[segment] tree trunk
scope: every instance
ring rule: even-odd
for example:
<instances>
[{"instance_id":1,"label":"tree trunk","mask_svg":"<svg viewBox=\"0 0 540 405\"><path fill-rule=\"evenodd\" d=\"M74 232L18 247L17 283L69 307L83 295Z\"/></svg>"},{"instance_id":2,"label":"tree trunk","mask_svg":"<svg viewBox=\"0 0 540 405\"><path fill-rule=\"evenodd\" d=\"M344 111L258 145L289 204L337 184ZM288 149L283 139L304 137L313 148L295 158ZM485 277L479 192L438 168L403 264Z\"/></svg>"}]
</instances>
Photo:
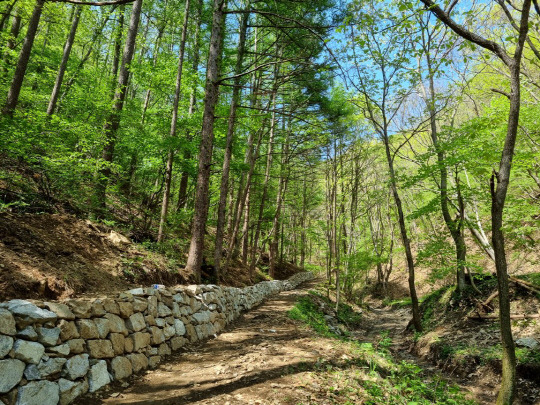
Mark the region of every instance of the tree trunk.
<instances>
[{"instance_id":1,"label":"tree trunk","mask_svg":"<svg viewBox=\"0 0 540 405\"><path fill-rule=\"evenodd\" d=\"M3 53L4 67L3 65L2 72L7 75L8 70L8 66L10 63L10 54L9 50L15 49L16 44L16 40L20 32L21 21L21 17L19 11L20 6L16 6L14 10L10 29L10 33L6 45L6 49ZM6 20L10 13L7 13L3 16ZM4 75L1 80L5 80Z\"/></svg>"},{"instance_id":2,"label":"tree trunk","mask_svg":"<svg viewBox=\"0 0 540 405\"><path fill-rule=\"evenodd\" d=\"M503 354L502 361L502 376L501 387L497 400L497 405L512 404L515 395L516 385L516 362L515 349L511 327L509 290L508 285L508 273L503 228L503 217L505 201L507 193L518 128L520 109L520 59L515 56L513 62L509 67L511 76L510 109L508 119L507 133L498 172L494 173L491 178L491 185L492 205L491 209L492 219L492 239L498 283L499 299L499 316ZM523 7L523 14L528 13L530 8L530 1L525 1Z\"/></svg>"},{"instance_id":3,"label":"tree trunk","mask_svg":"<svg viewBox=\"0 0 540 405\"><path fill-rule=\"evenodd\" d=\"M49 102L47 110L47 114L50 116L54 113L58 99L60 90L63 80L67 65L75 38L76 33L82 11L82 6L78 5L75 9L70 32L66 40L64 47L62 59L60 64L55 82Z\"/></svg>"},{"instance_id":4,"label":"tree trunk","mask_svg":"<svg viewBox=\"0 0 540 405\"><path fill-rule=\"evenodd\" d=\"M228 121L225 152L224 157L220 187L220 193L218 207L218 214L215 241L214 262L214 267L219 280L221 277L221 261L224 231L226 208L226 202L229 185L229 176L236 121L236 114L237 108L240 102L241 88L241 75L243 68L243 62L245 50L246 36L247 28L249 17L249 13L243 13L240 25L237 59L235 69L235 78L233 82L233 90L231 104ZM249 10L250 5L248 0L245 10Z\"/></svg>"},{"instance_id":5,"label":"tree trunk","mask_svg":"<svg viewBox=\"0 0 540 405\"><path fill-rule=\"evenodd\" d=\"M130 66L134 53L137 33L139 24L142 5L142 0L135 0L133 4L132 9L129 27L124 47L122 62L118 77L118 81L115 94L113 100L113 107L111 112L104 125L105 140L105 144L102 155L104 165L99 171L99 177L96 186L97 209L102 215L106 208L106 190L112 170L110 165L113 161L114 152L118 130L120 123L120 116L124 106L130 72Z\"/></svg>"},{"instance_id":6,"label":"tree trunk","mask_svg":"<svg viewBox=\"0 0 540 405\"><path fill-rule=\"evenodd\" d=\"M158 32L154 46L153 58L152 63L153 68L155 68L157 64L159 52L159 49L164 31L165 28L164 23L158 27ZM143 106L143 111L141 117L141 125L144 125L145 120L147 111L150 104L151 92L152 85L153 81L151 76L149 85L145 95Z\"/></svg>"},{"instance_id":7,"label":"tree trunk","mask_svg":"<svg viewBox=\"0 0 540 405\"><path fill-rule=\"evenodd\" d=\"M21 49L11 85L7 97L6 103L2 110L2 114L11 117L13 114L18 102L20 93L24 79L38 27L45 1L46 0L37 0L32 15L28 24L27 33Z\"/></svg>"},{"instance_id":8,"label":"tree trunk","mask_svg":"<svg viewBox=\"0 0 540 405\"><path fill-rule=\"evenodd\" d=\"M201 142L199 152L199 169L195 194L195 209L192 227L192 234L187 263L186 270L193 273L197 282L200 282L201 272L204 251L204 237L206 226L206 221L208 216L209 198L208 194L212 156L214 133L215 108L218 102L219 90L219 75L222 56L223 37L225 33L225 14L226 0L214 0L213 7L213 18L207 69L203 118L201 134Z\"/></svg>"},{"instance_id":9,"label":"tree trunk","mask_svg":"<svg viewBox=\"0 0 540 405\"><path fill-rule=\"evenodd\" d=\"M414 261L406 227L402 204L397 188L395 175L388 137L387 133L383 133L383 140L385 147L387 161L389 170L391 187L398 214L399 225L402 241L405 251L408 270L408 282L412 306L413 324L416 331L422 331L421 320L418 299L415 284L415 276Z\"/></svg>"},{"instance_id":10,"label":"tree trunk","mask_svg":"<svg viewBox=\"0 0 540 405\"><path fill-rule=\"evenodd\" d=\"M252 190L250 186L247 191L246 200L244 211L244 221L242 231L241 245L242 247L242 263L247 264L248 263L249 241L249 226L250 212L251 204L250 199ZM252 280L252 275L250 272L250 280Z\"/></svg>"},{"instance_id":11,"label":"tree trunk","mask_svg":"<svg viewBox=\"0 0 540 405\"><path fill-rule=\"evenodd\" d=\"M193 71L197 73L200 56L200 32L203 0L198 0L198 3L196 17L196 28L194 36L193 54L192 56L193 60L192 67ZM180 184L179 188L177 206L177 211L182 209L185 207L187 200L187 191L189 178L189 174L187 170L183 170L181 176ZM187 116L191 118L194 112L197 99L197 80L194 80L193 86L191 90L189 107ZM186 148L183 155L184 162L186 162L192 157L188 147ZM185 141L190 142L193 138L188 130Z\"/></svg>"},{"instance_id":12,"label":"tree trunk","mask_svg":"<svg viewBox=\"0 0 540 405\"><path fill-rule=\"evenodd\" d=\"M181 38L175 91L173 105L172 115L169 138L173 140L176 136L179 103L181 95L181 91L182 73L189 17L189 12L190 0L186 0L185 4L184 17ZM170 194L173 166L174 152L174 148L170 147L168 152L165 175L165 184L162 203L157 242L161 243L163 239L164 228L167 216Z\"/></svg>"},{"instance_id":13,"label":"tree trunk","mask_svg":"<svg viewBox=\"0 0 540 405\"><path fill-rule=\"evenodd\" d=\"M279 233L281 211L288 181L288 174L284 173L284 168L287 163L288 165L288 160L289 144L287 138L283 147L281 165L282 163L281 174L279 180L278 192L276 200L276 210L273 221L273 233L270 244L269 255L269 274L271 278L275 278L276 262L277 262L280 232Z\"/></svg>"},{"instance_id":14,"label":"tree trunk","mask_svg":"<svg viewBox=\"0 0 540 405\"><path fill-rule=\"evenodd\" d=\"M300 250L300 262L299 264L302 269L305 265L306 247L306 227L307 205L307 182L306 175L303 180L302 203L302 214L300 220L301 233L300 242L301 243Z\"/></svg>"},{"instance_id":15,"label":"tree trunk","mask_svg":"<svg viewBox=\"0 0 540 405\"><path fill-rule=\"evenodd\" d=\"M421 87L426 104L429 112L431 136L432 142L436 152L440 181L439 189L441 201L441 209L446 226L449 231L454 242L456 254L456 284L458 293L462 293L465 288L465 271L466 249L462 225L464 221L462 209L460 212L460 218L455 220L451 217L449 208L448 183L448 174L445 159L445 155L439 143L436 112L436 95L434 81L435 72L433 70L429 44L426 43L424 32L427 29L425 24L421 21L422 29L422 45L424 50L428 74L429 90L429 94L421 80ZM420 58L418 61L418 72L421 74Z\"/></svg>"},{"instance_id":16,"label":"tree trunk","mask_svg":"<svg viewBox=\"0 0 540 405\"><path fill-rule=\"evenodd\" d=\"M270 124L270 131L267 152L267 156L265 173L262 191L262 196L260 200L259 211L255 227L254 239L253 239L250 264L249 268L250 274L253 274L256 265L257 251L261 229L265 203L267 199L268 190L268 186L270 178L270 173L272 165L273 155L273 149L275 133L276 118L275 105L276 107L277 85L277 80L278 72L277 65L274 74L274 83L272 93L272 97L270 105L272 112Z\"/></svg>"}]
</instances>

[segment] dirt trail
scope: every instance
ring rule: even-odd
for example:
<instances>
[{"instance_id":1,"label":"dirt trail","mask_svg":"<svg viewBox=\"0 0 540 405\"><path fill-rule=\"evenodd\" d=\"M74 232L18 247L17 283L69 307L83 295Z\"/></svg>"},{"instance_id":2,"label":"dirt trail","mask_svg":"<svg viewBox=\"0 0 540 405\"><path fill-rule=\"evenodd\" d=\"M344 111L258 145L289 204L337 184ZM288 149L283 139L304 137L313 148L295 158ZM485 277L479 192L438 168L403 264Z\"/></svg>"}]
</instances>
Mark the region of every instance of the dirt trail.
<instances>
[{"instance_id":1,"label":"dirt trail","mask_svg":"<svg viewBox=\"0 0 540 405\"><path fill-rule=\"evenodd\" d=\"M324 355L330 357L335 354L330 340L322 339L313 339L314 333L298 328L298 323L288 318L287 311L292 308L297 298L313 287L313 283L307 283L300 289L282 293L268 300L262 305L246 314L216 338L192 347L186 351L172 356L161 367L141 377L131 386L120 393L109 389L109 397L101 400L92 399L85 403L122 404L274 404L295 403L306 398L298 386L303 379L298 375L307 370Z\"/></svg>"},{"instance_id":2,"label":"dirt trail","mask_svg":"<svg viewBox=\"0 0 540 405\"><path fill-rule=\"evenodd\" d=\"M299 289L279 294L245 315L216 338L190 348L168 359L166 363L136 380L131 386L124 390L119 384L100 394L105 398L89 398L82 404L157 404L161 405L200 404L232 405L237 404L326 404L341 403L338 396L332 397L320 381L313 379L311 372L325 362L344 371L348 366L348 355L334 340L321 337L287 317L287 311L293 307L296 300L314 287L316 281L304 285ZM394 338L402 333L409 319L408 311L384 310L374 311L365 317L369 319L367 333L360 330L355 333L359 339L366 341L376 341L381 331L388 330L395 343L394 349L398 350L402 340Z\"/></svg>"}]
</instances>

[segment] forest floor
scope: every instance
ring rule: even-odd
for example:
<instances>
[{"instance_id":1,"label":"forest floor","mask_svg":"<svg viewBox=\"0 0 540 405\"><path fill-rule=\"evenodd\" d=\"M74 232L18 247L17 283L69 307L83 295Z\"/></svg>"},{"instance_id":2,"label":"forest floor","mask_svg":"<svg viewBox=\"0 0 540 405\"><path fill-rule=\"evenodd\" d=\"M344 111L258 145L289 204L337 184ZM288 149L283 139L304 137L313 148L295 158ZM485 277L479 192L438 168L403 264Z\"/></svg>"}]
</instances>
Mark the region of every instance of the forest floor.
<instances>
[{"instance_id":1,"label":"forest floor","mask_svg":"<svg viewBox=\"0 0 540 405\"><path fill-rule=\"evenodd\" d=\"M492 403L481 397L478 391L464 385L460 388L437 373L436 369L409 353L404 332L410 317L409 309L383 308L363 311L361 320L346 339L319 334L300 320L291 319L291 309L308 296L317 283L310 281L296 290L279 294L243 316L217 337L173 355L157 369L132 379L130 383L117 383L106 390L86 399L80 404L207 404L223 405L244 404L386 404L430 403L451 404Z\"/></svg>"}]
</instances>

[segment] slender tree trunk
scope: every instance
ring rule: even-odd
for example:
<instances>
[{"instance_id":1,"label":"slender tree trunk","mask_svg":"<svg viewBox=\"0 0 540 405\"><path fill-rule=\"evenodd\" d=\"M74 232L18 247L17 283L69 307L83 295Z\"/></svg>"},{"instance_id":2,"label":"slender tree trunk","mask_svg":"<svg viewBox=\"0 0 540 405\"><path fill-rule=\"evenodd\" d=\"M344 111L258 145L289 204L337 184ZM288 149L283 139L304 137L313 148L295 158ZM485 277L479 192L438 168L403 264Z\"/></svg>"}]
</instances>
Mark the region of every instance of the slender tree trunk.
<instances>
[{"instance_id":1,"label":"slender tree trunk","mask_svg":"<svg viewBox=\"0 0 540 405\"><path fill-rule=\"evenodd\" d=\"M193 60L192 67L193 71L197 73L200 56L200 31L202 14L203 0L198 0L196 16L196 28L194 36L193 54L192 56ZM177 205L176 209L180 210L185 207L187 200L187 192L189 177L188 171L184 169L182 172L179 189ZM197 80L194 80L193 86L191 90L189 107L187 116L191 118L195 110L195 106L197 101ZM184 162L187 162L192 157L188 147L184 151L183 156ZM186 141L189 142L193 139L189 131L186 134Z\"/></svg>"},{"instance_id":2,"label":"slender tree trunk","mask_svg":"<svg viewBox=\"0 0 540 405\"><path fill-rule=\"evenodd\" d=\"M465 278L466 247L462 228L463 218L455 220L451 218L448 202L449 198L448 193L448 174L446 166L445 157L438 140L438 131L436 119L435 98L434 73L432 69L431 57L427 51L426 56L426 60L429 73L429 97L424 88L424 96L428 105L430 117L430 125L432 142L436 151L440 177L440 187L441 209L445 223L451 235L454 242L456 254L456 283L458 293L462 293L466 287Z\"/></svg>"},{"instance_id":3,"label":"slender tree trunk","mask_svg":"<svg viewBox=\"0 0 540 405\"><path fill-rule=\"evenodd\" d=\"M408 270L408 279L410 295L412 304L413 324L416 331L421 331L422 329L418 299L415 284L415 276L414 261L406 227L402 204L397 188L394 168L389 143L388 135L384 132L383 136L383 140L385 147L387 161L389 170L391 187L398 214L399 225L402 241L405 251Z\"/></svg>"},{"instance_id":4,"label":"slender tree trunk","mask_svg":"<svg viewBox=\"0 0 540 405\"><path fill-rule=\"evenodd\" d=\"M509 67L511 76L510 107L506 137L498 172L494 173L491 178L491 187L492 205L491 209L492 219L492 240L495 257L495 263L497 274L499 297L499 316L503 354L502 361L502 376L501 387L497 400L498 405L511 404L515 396L516 384L516 362L515 349L511 327L509 290L508 285L508 272L505 248L505 242L503 230L503 218L504 208L510 177L512 163L517 135L520 111L520 63L521 55L515 55L512 63ZM528 13L531 5L530 1L524 1L522 14Z\"/></svg>"},{"instance_id":5,"label":"slender tree trunk","mask_svg":"<svg viewBox=\"0 0 540 405\"><path fill-rule=\"evenodd\" d=\"M116 143L116 138L120 123L120 118L124 105L130 73L130 66L134 53L137 33L139 24L142 5L142 0L135 0L132 7L130 22L123 53L122 62L119 72L116 90L113 100L113 108L104 125L105 140L105 144L102 155L104 165L99 171L99 178L96 187L97 208L103 213L106 208L106 189L112 172L110 165L113 161L114 151Z\"/></svg>"},{"instance_id":6,"label":"slender tree trunk","mask_svg":"<svg viewBox=\"0 0 540 405\"><path fill-rule=\"evenodd\" d=\"M49 102L47 110L47 113L49 116L53 114L55 110L63 80L67 65L75 38L76 33L82 11L82 6L78 5L75 9L70 32L66 40L64 47L62 59L60 64L55 82Z\"/></svg>"},{"instance_id":7,"label":"slender tree trunk","mask_svg":"<svg viewBox=\"0 0 540 405\"><path fill-rule=\"evenodd\" d=\"M219 90L219 75L222 56L223 37L225 33L225 14L226 0L214 0L213 7L213 18L207 69L203 118L201 137L201 143L199 151L199 168L195 196L195 209L192 227L192 235L186 267L187 271L193 273L197 282L200 282L201 268L204 251L204 237L206 226L206 221L208 216L209 198L208 194L212 156L214 133L215 108L218 102Z\"/></svg>"},{"instance_id":8,"label":"slender tree trunk","mask_svg":"<svg viewBox=\"0 0 540 405\"><path fill-rule=\"evenodd\" d=\"M178 66L177 72L175 92L173 104L172 117L169 136L170 139L174 139L176 136L179 103L181 95L181 91L182 73L189 17L189 12L190 0L186 0L185 4L184 17L181 37ZM159 243L163 241L164 228L167 216L169 202L172 177L174 153L174 148L170 147L168 152L165 175L165 184L163 196L157 242Z\"/></svg>"},{"instance_id":9,"label":"slender tree trunk","mask_svg":"<svg viewBox=\"0 0 540 405\"><path fill-rule=\"evenodd\" d=\"M165 28L163 23L158 29L158 34L155 42L153 56L152 65L154 69L157 64L159 52L159 49L164 31ZM143 107L143 111L141 117L141 125L144 125L148 108L150 104L152 84L153 81L151 77L145 96Z\"/></svg>"},{"instance_id":10,"label":"slender tree trunk","mask_svg":"<svg viewBox=\"0 0 540 405\"><path fill-rule=\"evenodd\" d=\"M333 187L331 183L330 174L330 162L331 158L330 153L330 149L328 146L327 161L325 174L326 186L326 200L327 222L326 230L328 253L326 259L326 270L327 280L330 285L332 281L333 245L333 228L332 226L334 219L332 208L333 194Z\"/></svg>"},{"instance_id":11,"label":"slender tree trunk","mask_svg":"<svg viewBox=\"0 0 540 405\"><path fill-rule=\"evenodd\" d=\"M302 203L302 212L300 220L301 233L300 260L299 266L303 269L305 265L306 247L306 229L307 205L307 182L306 175L303 180Z\"/></svg>"},{"instance_id":12,"label":"slender tree trunk","mask_svg":"<svg viewBox=\"0 0 540 405\"><path fill-rule=\"evenodd\" d=\"M98 27L94 31L92 37L88 43L88 47L85 54L79 62L77 66L74 70L70 78L63 87L64 89L57 103L56 111L58 112L62 103L62 102L67 95L79 73L80 72L92 53L95 44L102 33L110 18L110 17L116 9L117 5L113 5L111 9L103 19Z\"/></svg>"},{"instance_id":13,"label":"slender tree trunk","mask_svg":"<svg viewBox=\"0 0 540 405\"><path fill-rule=\"evenodd\" d=\"M249 13L243 13L240 25L237 59L235 69L235 78L233 82L233 91L229 115L225 150L220 187L220 194L218 206L218 215L215 240L214 263L214 267L219 280L221 277L221 261L224 231L226 208L226 202L229 185L229 176L236 121L236 112L240 101L241 89L241 75L243 68L243 62L245 50L246 36L247 28L249 17ZM250 5L249 0L245 8L249 10Z\"/></svg>"},{"instance_id":14,"label":"slender tree trunk","mask_svg":"<svg viewBox=\"0 0 540 405\"><path fill-rule=\"evenodd\" d=\"M258 131L249 131L248 142L245 154L244 163L250 167L247 174L243 173L239 182L237 197L237 202L233 214L232 226L229 230L229 241L227 253L227 257L223 271L225 272L232 257L236 252L237 236L247 196L251 186L251 181L255 168L255 164L258 157L261 143L264 135L265 122L263 119L263 123ZM256 105L259 100L255 97L260 86L260 81L255 74L251 101L251 105ZM252 275L253 271L250 267L250 278ZM260 77L260 72L257 73ZM255 39L257 38L255 34Z\"/></svg>"},{"instance_id":15,"label":"slender tree trunk","mask_svg":"<svg viewBox=\"0 0 540 405\"><path fill-rule=\"evenodd\" d=\"M3 15L1 19L0 20L0 32L4 30L4 27L7 21L8 21L12 11L18 0L14 0L7 6L3 13Z\"/></svg>"},{"instance_id":16,"label":"slender tree trunk","mask_svg":"<svg viewBox=\"0 0 540 405\"><path fill-rule=\"evenodd\" d=\"M6 45L6 49L2 53L4 64L2 68L2 74L3 72L2 80L3 82L6 78L5 76L9 70L8 67L11 61L11 57L10 52L15 48L16 44L16 40L20 32L21 21L21 17L19 11L20 6L16 6L14 10L10 29L10 33ZM5 25L5 22L9 16L9 12L4 15L3 21Z\"/></svg>"},{"instance_id":17,"label":"slender tree trunk","mask_svg":"<svg viewBox=\"0 0 540 405\"><path fill-rule=\"evenodd\" d=\"M281 173L279 181L278 192L276 200L276 210L273 221L273 235L270 243L269 256L269 275L274 279L277 262L280 232L279 232L281 212L288 181L288 174L285 174L285 165L288 165L289 142L286 138L282 153L283 154L281 164Z\"/></svg>"},{"instance_id":18,"label":"slender tree trunk","mask_svg":"<svg viewBox=\"0 0 540 405\"><path fill-rule=\"evenodd\" d=\"M268 186L270 178L270 173L272 165L274 140L275 135L276 115L275 109L276 105L277 89L277 80L278 70L276 66L274 74L274 81L271 104L272 114L270 124L270 131L267 152L266 168L262 190L262 196L260 200L259 210L257 220L255 225L256 227L252 247L251 257L249 270L252 275L256 265L257 251L261 229L264 210L268 192Z\"/></svg>"},{"instance_id":19,"label":"slender tree trunk","mask_svg":"<svg viewBox=\"0 0 540 405\"><path fill-rule=\"evenodd\" d=\"M28 24L27 32L19 57L11 85L8 93L6 102L2 110L2 115L12 116L17 105L20 93L24 79L38 27L45 1L46 0L37 0L32 15Z\"/></svg>"},{"instance_id":20,"label":"slender tree trunk","mask_svg":"<svg viewBox=\"0 0 540 405\"><path fill-rule=\"evenodd\" d=\"M249 165L249 169L245 179L245 186L243 186L244 182L241 178L238 193L238 202L236 210L238 211L237 217L233 219L233 226L231 231L226 260L223 266L222 272L226 272L231 259L235 253L237 241L236 236L238 233L242 216L241 213L243 212L251 186L251 180L254 172L256 159L257 159L261 142L263 137L263 131L259 129L257 142L253 148L255 138L254 134L250 133L246 154L246 159Z\"/></svg>"},{"instance_id":21,"label":"slender tree trunk","mask_svg":"<svg viewBox=\"0 0 540 405\"><path fill-rule=\"evenodd\" d=\"M230 256L236 254L237 236L248 191L251 186L251 177L254 171L254 168L263 134L263 128L267 127L264 120L258 131L249 131L247 148L245 152L244 163L249 165L248 174L242 173L240 179L238 187L236 203L234 206L232 218L232 227L229 227L229 241L228 260ZM253 107L260 103L260 98L257 98L257 93L260 87L260 81L261 71L253 72L253 78L252 91L249 104ZM256 51L257 43L257 33L255 33L255 49ZM258 140L256 148L253 147L257 135Z\"/></svg>"},{"instance_id":22,"label":"slender tree trunk","mask_svg":"<svg viewBox=\"0 0 540 405\"><path fill-rule=\"evenodd\" d=\"M250 199L252 191L252 188L250 187L247 192L245 207L244 212L244 221L242 231L241 245L242 247L242 262L246 265L248 261L249 243L249 226L250 212L251 204ZM252 281L252 275L250 272L250 278Z\"/></svg>"}]
</instances>

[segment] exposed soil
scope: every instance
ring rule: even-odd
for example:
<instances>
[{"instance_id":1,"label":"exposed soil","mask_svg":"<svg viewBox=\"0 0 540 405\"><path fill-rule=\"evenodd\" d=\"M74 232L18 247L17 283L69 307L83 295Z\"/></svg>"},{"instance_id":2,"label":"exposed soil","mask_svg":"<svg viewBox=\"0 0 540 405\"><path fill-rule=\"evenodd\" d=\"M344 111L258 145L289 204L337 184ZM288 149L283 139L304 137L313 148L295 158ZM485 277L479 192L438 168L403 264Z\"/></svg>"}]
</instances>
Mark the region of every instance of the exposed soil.
<instances>
[{"instance_id":1,"label":"exposed soil","mask_svg":"<svg viewBox=\"0 0 540 405\"><path fill-rule=\"evenodd\" d=\"M468 305L464 304L447 312L434 314L437 324L416 342L409 340L409 344L414 354L436 365L447 375L453 378L461 384L466 385L474 392L479 403L484 404L494 404L500 386L501 360L490 355L490 351L497 352L496 347L501 344L498 320L482 320L470 319L466 314L471 313ZM529 405L540 405L540 364L533 362L521 363L518 358L517 371L517 398L514 404ZM540 304L537 298L527 293L517 293L514 288L511 306L513 313L534 315L539 312ZM540 326L536 318L512 321L512 332L514 340L531 337L540 338Z\"/></svg>"},{"instance_id":2,"label":"exposed soil","mask_svg":"<svg viewBox=\"0 0 540 405\"><path fill-rule=\"evenodd\" d=\"M84 293L105 293L129 288L140 283L178 284L185 280L179 272L172 272L163 258L137 247L126 238L103 225L79 219L71 215L49 214L19 214L1 213L0 218L0 300L15 298L33 298L60 299Z\"/></svg>"}]
</instances>

